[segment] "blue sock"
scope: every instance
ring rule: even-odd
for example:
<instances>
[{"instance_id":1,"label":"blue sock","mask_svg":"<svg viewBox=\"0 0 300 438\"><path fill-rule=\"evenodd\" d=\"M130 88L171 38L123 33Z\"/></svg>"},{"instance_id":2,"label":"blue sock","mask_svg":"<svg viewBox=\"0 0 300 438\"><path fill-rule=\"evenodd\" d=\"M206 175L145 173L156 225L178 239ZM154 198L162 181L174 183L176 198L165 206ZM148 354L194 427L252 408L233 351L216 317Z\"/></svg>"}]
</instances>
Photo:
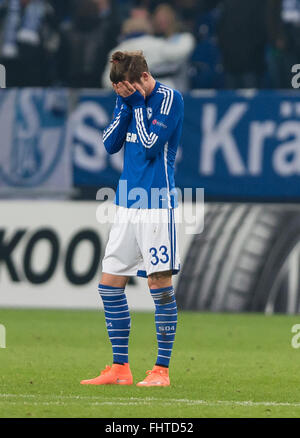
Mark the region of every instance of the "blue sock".
<instances>
[{"instance_id":1,"label":"blue sock","mask_svg":"<svg viewBox=\"0 0 300 438\"><path fill-rule=\"evenodd\" d=\"M169 366L170 359L174 342L177 324L177 309L173 286L159 289L149 289L154 300L155 306L155 318L158 348L158 353L156 365L167 367Z\"/></svg>"},{"instance_id":2,"label":"blue sock","mask_svg":"<svg viewBox=\"0 0 300 438\"><path fill-rule=\"evenodd\" d=\"M123 288L118 288L99 284L98 290L103 302L106 324L110 341L111 341L113 352L113 363L128 363L128 345L131 320L126 296Z\"/></svg>"}]
</instances>

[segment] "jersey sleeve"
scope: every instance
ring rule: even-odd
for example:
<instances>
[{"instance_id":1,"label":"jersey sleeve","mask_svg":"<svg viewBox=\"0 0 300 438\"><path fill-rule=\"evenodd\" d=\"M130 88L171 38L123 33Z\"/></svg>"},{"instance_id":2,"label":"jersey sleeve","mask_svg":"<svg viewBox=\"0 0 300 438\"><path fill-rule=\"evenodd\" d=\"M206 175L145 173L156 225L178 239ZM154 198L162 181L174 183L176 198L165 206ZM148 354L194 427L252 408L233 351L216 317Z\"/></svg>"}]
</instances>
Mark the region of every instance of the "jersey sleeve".
<instances>
[{"instance_id":1,"label":"jersey sleeve","mask_svg":"<svg viewBox=\"0 0 300 438\"><path fill-rule=\"evenodd\" d=\"M128 126L131 120L132 114L131 108L128 106L120 96L117 96L116 106L115 107L112 120L109 126L104 130L103 135L103 141L105 148L109 154L113 154L118 152L122 147L124 143L126 136Z\"/></svg>"},{"instance_id":2,"label":"jersey sleeve","mask_svg":"<svg viewBox=\"0 0 300 438\"><path fill-rule=\"evenodd\" d=\"M150 125L149 125L144 97L137 91L133 94L125 99L132 107L132 114L134 118L138 137L145 150L146 159L152 160L162 151L165 145L171 137L177 126L179 120L183 114L183 99L180 93L170 89L164 89L162 92L163 98L161 103L153 114L153 119Z\"/></svg>"}]
</instances>

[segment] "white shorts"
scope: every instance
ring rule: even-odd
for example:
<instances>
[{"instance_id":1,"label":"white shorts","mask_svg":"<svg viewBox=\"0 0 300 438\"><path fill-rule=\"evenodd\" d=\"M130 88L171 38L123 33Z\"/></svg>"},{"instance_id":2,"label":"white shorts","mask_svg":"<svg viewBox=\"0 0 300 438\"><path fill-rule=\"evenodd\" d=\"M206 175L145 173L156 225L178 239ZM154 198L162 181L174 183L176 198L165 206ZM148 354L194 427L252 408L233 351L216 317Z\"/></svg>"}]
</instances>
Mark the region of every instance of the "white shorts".
<instances>
[{"instance_id":1,"label":"white shorts","mask_svg":"<svg viewBox=\"0 0 300 438\"><path fill-rule=\"evenodd\" d=\"M176 230L174 209L136 209L117 206L113 225L111 229L102 265L102 272L116 275L135 276L146 277L152 273L171 270L173 274L177 274L180 269L180 263Z\"/></svg>"}]
</instances>

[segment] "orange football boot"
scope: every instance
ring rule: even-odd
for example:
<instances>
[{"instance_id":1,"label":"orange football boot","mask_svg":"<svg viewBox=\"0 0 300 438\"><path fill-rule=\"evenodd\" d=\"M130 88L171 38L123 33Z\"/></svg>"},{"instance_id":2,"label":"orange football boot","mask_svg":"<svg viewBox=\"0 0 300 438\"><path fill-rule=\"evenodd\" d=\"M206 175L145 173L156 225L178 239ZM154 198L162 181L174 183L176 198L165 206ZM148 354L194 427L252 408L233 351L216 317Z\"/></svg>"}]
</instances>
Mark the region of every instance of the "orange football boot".
<instances>
[{"instance_id":1,"label":"orange football boot","mask_svg":"<svg viewBox=\"0 0 300 438\"><path fill-rule=\"evenodd\" d=\"M124 365L118 364L112 364L112 366L107 366L101 373L98 377L91 379L87 380L83 380L80 382L81 384L100 385L112 384L121 385L129 385L133 384L133 379L131 371L128 363L122 364Z\"/></svg>"},{"instance_id":2,"label":"orange football boot","mask_svg":"<svg viewBox=\"0 0 300 438\"><path fill-rule=\"evenodd\" d=\"M145 379L137 384L137 386L142 387L164 386L169 386L170 384L169 374L169 370L168 368L155 365L152 370L148 370L146 373L147 375Z\"/></svg>"}]
</instances>

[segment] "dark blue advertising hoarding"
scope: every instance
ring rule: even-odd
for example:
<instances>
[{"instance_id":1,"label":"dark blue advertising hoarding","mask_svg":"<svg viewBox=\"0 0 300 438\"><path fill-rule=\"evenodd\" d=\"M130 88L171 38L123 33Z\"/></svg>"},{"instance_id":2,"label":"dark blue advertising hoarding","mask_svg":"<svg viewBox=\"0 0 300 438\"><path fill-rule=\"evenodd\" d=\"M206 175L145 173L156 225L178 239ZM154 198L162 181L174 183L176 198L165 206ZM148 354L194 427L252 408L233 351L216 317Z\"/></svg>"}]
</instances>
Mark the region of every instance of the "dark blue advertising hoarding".
<instances>
[{"instance_id":1,"label":"dark blue advertising hoarding","mask_svg":"<svg viewBox=\"0 0 300 438\"><path fill-rule=\"evenodd\" d=\"M176 185L181 188L188 187L204 187L206 197L217 199L271 200L300 198L300 100L297 93L267 91L257 92L224 92L193 92L184 96L185 112L182 140L176 163ZM76 110L77 125L73 137L75 156L74 162L75 182L77 186L91 186L116 185L122 168L122 152L114 156L107 156L102 141L102 131L111 118L115 100L114 96L87 92L81 94Z\"/></svg>"}]
</instances>

